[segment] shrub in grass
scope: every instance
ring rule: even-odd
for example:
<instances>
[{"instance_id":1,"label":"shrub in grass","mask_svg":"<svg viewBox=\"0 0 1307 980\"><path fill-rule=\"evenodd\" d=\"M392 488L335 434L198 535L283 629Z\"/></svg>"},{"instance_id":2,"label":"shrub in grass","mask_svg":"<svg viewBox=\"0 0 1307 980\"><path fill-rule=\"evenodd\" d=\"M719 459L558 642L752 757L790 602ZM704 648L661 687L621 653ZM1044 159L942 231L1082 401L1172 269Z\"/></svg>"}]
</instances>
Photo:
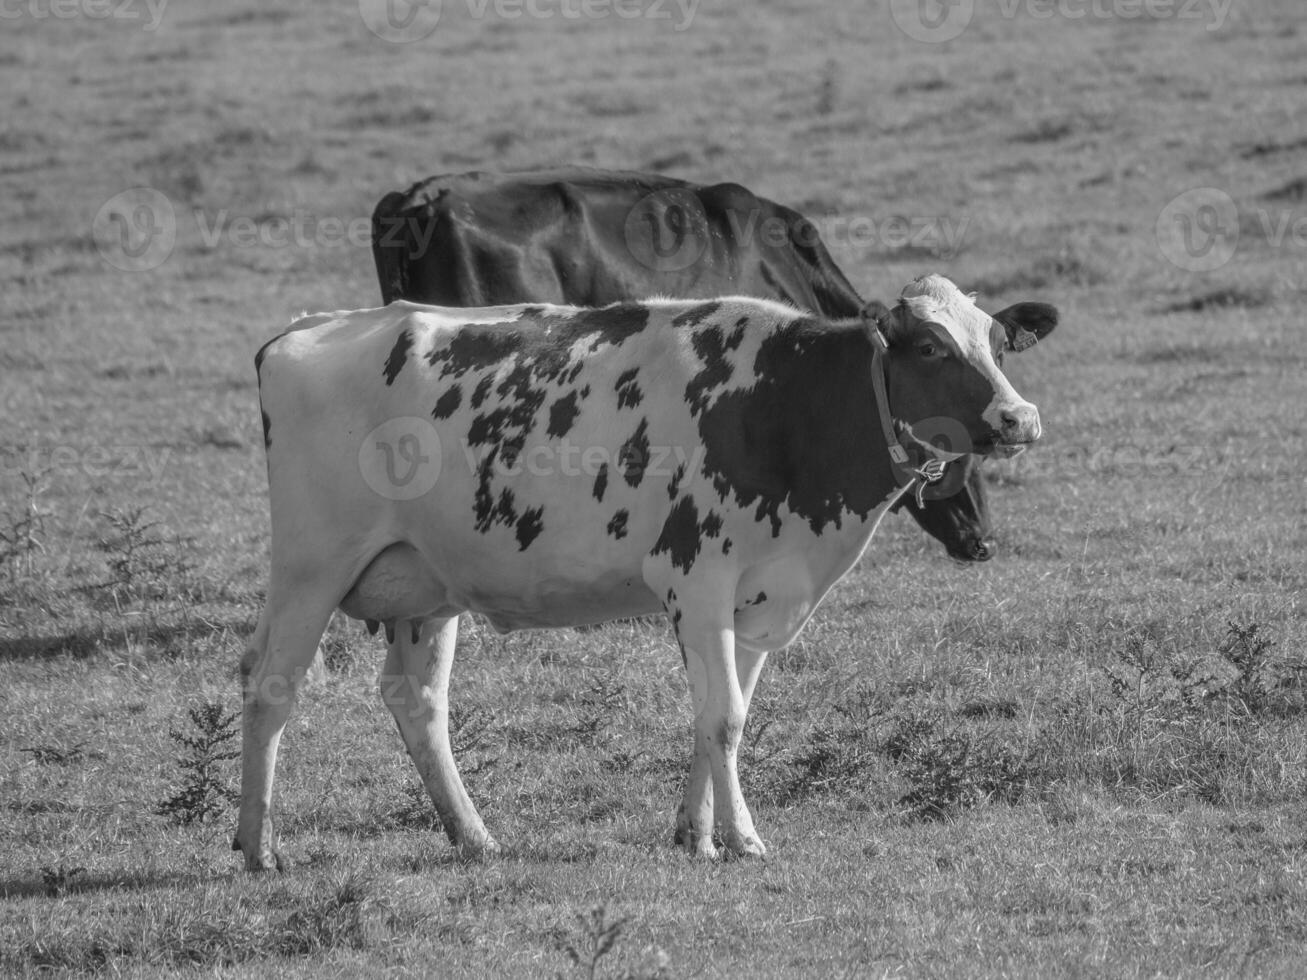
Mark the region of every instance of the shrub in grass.
<instances>
[{"instance_id":1,"label":"shrub in grass","mask_svg":"<svg viewBox=\"0 0 1307 980\"><path fill-rule=\"evenodd\" d=\"M176 761L182 772L182 786L180 790L157 805L155 812L180 825L203 822L221 815L238 799L238 794L230 788L224 773L225 763L240 756L239 750L229 748L228 743L240 733L235 726L236 712L227 713L221 702L209 701L188 709L191 731L187 732L170 728L169 737L186 751Z\"/></svg>"},{"instance_id":2,"label":"shrub in grass","mask_svg":"<svg viewBox=\"0 0 1307 980\"><path fill-rule=\"evenodd\" d=\"M1031 783L1034 774L1026 753L992 736L972 733L960 728L945 731L938 720L917 717L898 719L881 744L882 750L894 763L899 773L913 788L898 801L910 817L921 819L941 819L953 816L965 809L992 802L1016 803Z\"/></svg>"}]
</instances>

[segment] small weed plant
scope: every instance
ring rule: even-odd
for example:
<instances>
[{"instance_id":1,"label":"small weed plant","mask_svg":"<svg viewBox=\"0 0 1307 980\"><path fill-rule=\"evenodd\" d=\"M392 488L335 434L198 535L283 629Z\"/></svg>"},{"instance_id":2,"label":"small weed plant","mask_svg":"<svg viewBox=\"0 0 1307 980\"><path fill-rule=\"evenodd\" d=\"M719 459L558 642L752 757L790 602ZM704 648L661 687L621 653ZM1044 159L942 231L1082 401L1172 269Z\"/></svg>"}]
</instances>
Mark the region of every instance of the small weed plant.
<instances>
[{"instance_id":1,"label":"small weed plant","mask_svg":"<svg viewBox=\"0 0 1307 980\"><path fill-rule=\"evenodd\" d=\"M206 822L223 814L239 796L230 787L224 773L227 763L240 755L239 750L231 748L228 744L240 734L235 725L236 712L228 713L221 702L208 701L189 709L190 731L170 730L169 737L185 750L177 761L182 773L182 786L178 792L158 804L155 812L180 825Z\"/></svg>"},{"instance_id":2,"label":"small weed plant","mask_svg":"<svg viewBox=\"0 0 1307 980\"><path fill-rule=\"evenodd\" d=\"M599 976L598 969L600 961L613 950L622 931L627 922L626 918L610 919L603 903L593 907L588 914L578 914L576 917L580 925L580 935L563 943L563 951L576 968L577 975L592 980Z\"/></svg>"},{"instance_id":3,"label":"small weed plant","mask_svg":"<svg viewBox=\"0 0 1307 980\"><path fill-rule=\"evenodd\" d=\"M38 556L45 553L46 521L50 513L41 501L47 486L47 471L40 471L34 474L24 470L20 474L24 487L24 501L18 513L10 513L0 527L0 562L7 571L10 588L16 588L21 579L30 579L35 575Z\"/></svg>"}]
</instances>

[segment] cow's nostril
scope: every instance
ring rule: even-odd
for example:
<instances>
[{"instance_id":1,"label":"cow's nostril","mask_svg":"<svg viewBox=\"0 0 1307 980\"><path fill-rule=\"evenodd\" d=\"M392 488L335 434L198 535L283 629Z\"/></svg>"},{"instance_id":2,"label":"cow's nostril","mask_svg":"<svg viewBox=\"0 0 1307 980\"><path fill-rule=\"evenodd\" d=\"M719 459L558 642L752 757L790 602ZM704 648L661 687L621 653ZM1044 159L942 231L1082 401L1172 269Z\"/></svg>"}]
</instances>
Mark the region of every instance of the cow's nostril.
<instances>
[{"instance_id":1,"label":"cow's nostril","mask_svg":"<svg viewBox=\"0 0 1307 980\"><path fill-rule=\"evenodd\" d=\"M980 561L988 561L993 557L996 551L996 543L991 540L982 540L975 543L972 550L973 560Z\"/></svg>"},{"instance_id":2,"label":"cow's nostril","mask_svg":"<svg viewBox=\"0 0 1307 980\"><path fill-rule=\"evenodd\" d=\"M1000 414L1000 418L1002 426L1005 431L1010 431L1016 429L1020 424L1020 420L1014 412L1005 411Z\"/></svg>"}]
</instances>

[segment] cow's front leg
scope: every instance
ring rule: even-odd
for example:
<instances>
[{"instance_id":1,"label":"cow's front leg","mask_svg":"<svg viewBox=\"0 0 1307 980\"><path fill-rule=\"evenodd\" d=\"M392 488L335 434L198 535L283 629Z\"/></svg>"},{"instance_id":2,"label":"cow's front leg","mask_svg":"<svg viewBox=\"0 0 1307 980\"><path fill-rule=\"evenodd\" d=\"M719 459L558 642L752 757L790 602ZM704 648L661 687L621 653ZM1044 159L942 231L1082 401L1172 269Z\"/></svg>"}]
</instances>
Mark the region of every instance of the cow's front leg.
<instances>
[{"instance_id":1,"label":"cow's front leg","mask_svg":"<svg viewBox=\"0 0 1307 980\"><path fill-rule=\"evenodd\" d=\"M695 826L711 826L714 808L714 797L707 743L700 738L696 725L694 754L684 797L678 809L674 841L694 853L700 853ZM737 639L735 662L746 716L768 651L746 647Z\"/></svg>"},{"instance_id":2,"label":"cow's front leg","mask_svg":"<svg viewBox=\"0 0 1307 980\"><path fill-rule=\"evenodd\" d=\"M407 622L395 629L380 683L382 697L396 719L397 726L439 816L447 836L462 857L473 858L498 852L498 846L484 825L461 780L449 741L448 716L449 685L457 637L458 618L425 622L415 642Z\"/></svg>"},{"instance_id":3,"label":"cow's front leg","mask_svg":"<svg viewBox=\"0 0 1307 980\"><path fill-rule=\"evenodd\" d=\"M684 809L688 822L686 846L700 856L713 856L714 818L727 856L763 856L766 849L758 837L740 787L737 766L738 748L748 709L737 670L733 623L723 624L712 609L699 616L686 609L678 626L678 634L686 652L686 661L695 713L696 739L696 761L704 755L709 778L704 780L701 763L692 764L691 778L687 786Z\"/></svg>"}]
</instances>

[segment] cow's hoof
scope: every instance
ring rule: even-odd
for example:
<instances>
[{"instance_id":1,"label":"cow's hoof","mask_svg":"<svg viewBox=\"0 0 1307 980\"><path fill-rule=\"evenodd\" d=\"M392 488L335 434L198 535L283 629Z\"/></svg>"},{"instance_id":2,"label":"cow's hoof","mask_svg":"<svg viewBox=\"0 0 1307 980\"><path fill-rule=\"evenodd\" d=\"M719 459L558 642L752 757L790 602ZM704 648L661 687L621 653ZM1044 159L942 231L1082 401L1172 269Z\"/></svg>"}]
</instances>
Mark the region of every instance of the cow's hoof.
<instances>
[{"instance_id":1,"label":"cow's hoof","mask_svg":"<svg viewBox=\"0 0 1307 980\"><path fill-rule=\"evenodd\" d=\"M766 849L762 842L755 836L742 836L730 835L723 841L722 856L726 859L766 859Z\"/></svg>"},{"instance_id":2,"label":"cow's hoof","mask_svg":"<svg viewBox=\"0 0 1307 980\"><path fill-rule=\"evenodd\" d=\"M290 865L277 850L265 850L255 855L246 854L244 863L246 872L260 873L270 871L282 872L288 870Z\"/></svg>"},{"instance_id":3,"label":"cow's hoof","mask_svg":"<svg viewBox=\"0 0 1307 980\"><path fill-rule=\"evenodd\" d=\"M678 826L676 830L674 840L677 847L683 850L692 859L703 861L716 861L720 856L718 849L713 842L711 836L701 836L689 826L682 827Z\"/></svg>"},{"instance_id":4,"label":"cow's hoof","mask_svg":"<svg viewBox=\"0 0 1307 980\"><path fill-rule=\"evenodd\" d=\"M289 864L274 846L269 845L247 848L241 844L238 836L232 839L231 850L244 853L244 869L249 872L284 871L289 868Z\"/></svg>"},{"instance_id":5,"label":"cow's hoof","mask_svg":"<svg viewBox=\"0 0 1307 980\"><path fill-rule=\"evenodd\" d=\"M466 862L476 862L494 859L501 854L501 846L488 834L482 837L463 841L455 845L455 852L460 860Z\"/></svg>"}]
</instances>

